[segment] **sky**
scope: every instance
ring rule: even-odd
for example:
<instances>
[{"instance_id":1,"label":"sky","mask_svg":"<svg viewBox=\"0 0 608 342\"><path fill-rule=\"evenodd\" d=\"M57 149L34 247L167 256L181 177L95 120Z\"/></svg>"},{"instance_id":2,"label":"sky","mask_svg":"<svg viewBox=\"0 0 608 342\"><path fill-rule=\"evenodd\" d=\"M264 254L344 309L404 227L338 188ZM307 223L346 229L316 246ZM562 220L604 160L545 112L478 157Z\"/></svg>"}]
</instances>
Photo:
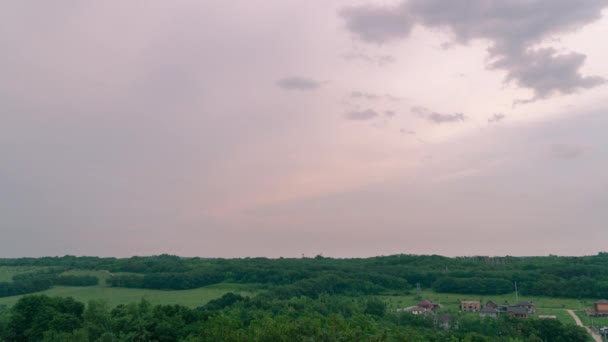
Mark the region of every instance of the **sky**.
<instances>
[{"instance_id":1,"label":"sky","mask_svg":"<svg viewBox=\"0 0 608 342\"><path fill-rule=\"evenodd\" d=\"M350 1L241 0L45 1L21 0L0 3L0 257L75 255L120 256L168 254L209 257L299 256L362 257L403 253L448 255L590 255L607 250L608 230L608 44L608 0L452 0Z\"/></svg>"}]
</instances>

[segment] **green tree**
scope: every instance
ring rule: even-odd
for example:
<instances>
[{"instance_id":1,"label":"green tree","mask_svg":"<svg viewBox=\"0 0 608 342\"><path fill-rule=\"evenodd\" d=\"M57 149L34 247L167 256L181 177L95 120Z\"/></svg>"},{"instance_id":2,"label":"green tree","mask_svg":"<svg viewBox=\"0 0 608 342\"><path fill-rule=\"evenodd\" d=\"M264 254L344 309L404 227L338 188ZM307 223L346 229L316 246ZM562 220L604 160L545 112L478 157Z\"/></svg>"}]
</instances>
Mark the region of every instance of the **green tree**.
<instances>
[{"instance_id":1,"label":"green tree","mask_svg":"<svg viewBox=\"0 0 608 342\"><path fill-rule=\"evenodd\" d=\"M111 325L111 319L107 302L103 300L90 300L88 303L83 316L85 322L84 327L87 331L89 337L92 341L96 341L102 337L109 329Z\"/></svg>"},{"instance_id":2,"label":"green tree","mask_svg":"<svg viewBox=\"0 0 608 342\"><path fill-rule=\"evenodd\" d=\"M84 305L70 297L66 298L56 297L52 298L44 295L32 295L23 297L13 306L8 326L10 340L19 341L34 341L41 340L46 331L65 332L70 332L81 327Z\"/></svg>"},{"instance_id":3,"label":"green tree","mask_svg":"<svg viewBox=\"0 0 608 342\"><path fill-rule=\"evenodd\" d=\"M372 298L367 301L366 306L364 312L366 314L382 317L385 315L386 311L386 304L382 301L378 299L374 298Z\"/></svg>"}]
</instances>

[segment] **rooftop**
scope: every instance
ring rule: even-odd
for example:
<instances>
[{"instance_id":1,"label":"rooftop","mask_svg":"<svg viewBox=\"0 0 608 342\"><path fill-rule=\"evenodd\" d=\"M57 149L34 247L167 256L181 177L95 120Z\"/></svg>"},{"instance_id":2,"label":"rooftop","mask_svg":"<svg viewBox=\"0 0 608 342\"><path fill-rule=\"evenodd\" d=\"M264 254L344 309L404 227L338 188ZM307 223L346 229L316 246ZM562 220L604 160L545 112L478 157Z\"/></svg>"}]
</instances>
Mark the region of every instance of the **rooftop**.
<instances>
[{"instance_id":1,"label":"rooftop","mask_svg":"<svg viewBox=\"0 0 608 342\"><path fill-rule=\"evenodd\" d=\"M514 305L515 306L533 306L534 304L532 302L528 301L521 301Z\"/></svg>"},{"instance_id":2,"label":"rooftop","mask_svg":"<svg viewBox=\"0 0 608 342\"><path fill-rule=\"evenodd\" d=\"M527 314L529 313L527 309L523 307L519 306L510 306L507 311L515 314Z\"/></svg>"},{"instance_id":3,"label":"rooftop","mask_svg":"<svg viewBox=\"0 0 608 342\"><path fill-rule=\"evenodd\" d=\"M500 311L494 308L487 306L480 310L480 313L499 313Z\"/></svg>"}]
</instances>

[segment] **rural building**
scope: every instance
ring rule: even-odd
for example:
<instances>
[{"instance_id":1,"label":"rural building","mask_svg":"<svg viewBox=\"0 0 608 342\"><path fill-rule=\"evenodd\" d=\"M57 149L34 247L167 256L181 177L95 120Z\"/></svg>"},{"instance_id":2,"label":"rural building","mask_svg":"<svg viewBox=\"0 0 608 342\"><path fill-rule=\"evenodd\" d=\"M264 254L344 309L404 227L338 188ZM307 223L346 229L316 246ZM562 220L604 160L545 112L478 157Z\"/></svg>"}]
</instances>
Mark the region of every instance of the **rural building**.
<instances>
[{"instance_id":1,"label":"rural building","mask_svg":"<svg viewBox=\"0 0 608 342\"><path fill-rule=\"evenodd\" d=\"M508 311L508 307L510 306L507 305L498 305L497 304L496 309L501 312L506 312Z\"/></svg>"},{"instance_id":2,"label":"rural building","mask_svg":"<svg viewBox=\"0 0 608 342\"><path fill-rule=\"evenodd\" d=\"M496 309L498 305L496 302L492 301L488 301L485 306L486 307L494 308Z\"/></svg>"},{"instance_id":3,"label":"rural building","mask_svg":"<svg viewBox=\"0 0 608 342\"><path fill-rule=\"evenodd\" d=\"M486 305L484 308L479 311L479 316L482 317L497 318L500 312L496 309Z\"/></svg>"},{"instance_id":4,"label":"rural building","mask_svg":"<svg viewBox=\"0 0 608 342\"><path fill-rule=\"evenodd\" d=\"M419 307L425 308L429 310L435 310L440 307L440 304L434 303L430 301L426 300L419 303L418 304Z\"/></svg>"},{"instance_id":5,"label":"rural building","mask_svg":"<svg viewBox=\"0 0 608 342\"><path fill-rule=\"evenodd\" d=\"M432 310L418 306L413 306L409 307L397 309L398 312L404 312L411 313L415 315L417 315L427 313L433 313Z\"/></svg>"},{"instance_id":6,"label":"rural building","mask_svg":"<svg viewBox=\"0 0 608 342\"><path fill-rule=\"evenodd\" d=\"M593 314L596 316L608 316L608 300L603 299L598 301L594 302L594 307Z\"/></svg>"},{"instance_id":7,"label":"rural building","mask_svg":"<svg viewBox=\"0 0 608 342\"><path fill-rule=\"evenodd\" d=\"M510 317L523 318L527 318L530 314L528 310L524 307L516 306L512 306L508 307L507 313Z\"/></svg>"},{"instance_id":8,"label":"rural building","mask_svg":"<svg viewBox=\"0 0 608 342\"><path fill-rule=\"evenodd\" d=\"M528 301L521 301L514 305L506 306L506 312L510 317L527 318L531 314L535 313L535 308L533 303ZM497 309L502 311L504 308L504 306L498 306Z\"/></svg>"},{"instance_id":9,"label":"rural building","mask_svg":"<svg viewBox=\"0 0 608 342\"><path fill-rule=\"evenodd\" d=\"M461 310L471 312L480 311L481 305L479 301L461 301Z\"/></svg>"},{"instance_id":10,"label":"rural building","mask_svg":"<svg viewBox=\"0 0 608 342\"><path fill-rule=\"evenodd\" d=\"M514 305L513 306L513 307L517 307L524 308L529 312L527 313L533 313L535 312L535 308L533 303L528 301L521 301Z\"/></svg>"}]
</instances>

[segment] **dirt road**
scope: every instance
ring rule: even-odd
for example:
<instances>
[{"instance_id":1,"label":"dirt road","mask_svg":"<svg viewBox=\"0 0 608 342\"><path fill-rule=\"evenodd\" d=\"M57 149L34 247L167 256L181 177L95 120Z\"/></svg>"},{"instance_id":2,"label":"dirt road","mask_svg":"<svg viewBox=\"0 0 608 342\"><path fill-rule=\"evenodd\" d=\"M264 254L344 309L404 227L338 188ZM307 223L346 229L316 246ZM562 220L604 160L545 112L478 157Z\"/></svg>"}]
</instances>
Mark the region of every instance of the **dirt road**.
<instances>
[{"instance_id":1,"label":"dirt road","mask_svg":"<svg viewBox=\"0 0 608 342\"><path fill-rule=\"evenodd\" d=\"M596 342L602 342L602 339L600 335L594 332L589 328L584 326L581 321L579 317L571 310L567 309L566 311L573 317L577 325L584 327Z\"/></svg>"}]
</instances>

